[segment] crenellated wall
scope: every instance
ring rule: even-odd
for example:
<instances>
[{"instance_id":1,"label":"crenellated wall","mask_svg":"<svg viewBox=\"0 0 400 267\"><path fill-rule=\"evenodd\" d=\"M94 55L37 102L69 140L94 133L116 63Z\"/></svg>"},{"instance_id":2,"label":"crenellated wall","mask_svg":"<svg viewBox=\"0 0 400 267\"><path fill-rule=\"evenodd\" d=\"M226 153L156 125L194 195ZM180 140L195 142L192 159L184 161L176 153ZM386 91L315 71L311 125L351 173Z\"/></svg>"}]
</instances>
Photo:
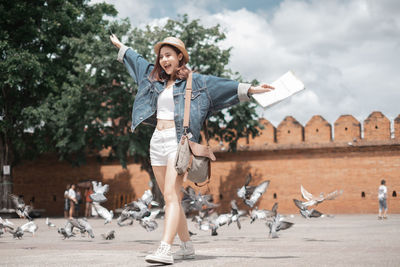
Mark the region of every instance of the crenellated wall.
<instances>
[{"instance_id":1,"label":"crenellated wall","mask_svg":"<svg viewBox=\"0 0 400 267\"><path fill-rule=\"evenodd\" d=\"M312 143L328 143L332 141L332 128L330 124L323 117L319 115L315 115L308 121L305 127L305 142Z\"/></svg>"},{"instance_id":2,"label":"crenellated wall","mask_svg":"<svg viewBox=\"0 0 400 267\"><path fill-rule=\"evenodd\" d=\"M359 140L361 139L361 123L355 119L352 115L342 115L335 121L334 126L334 138L336 142L343 142Z\"/></svg>"},{"instance_id":3,"label":"crenellated wall","mask_svg":"<svg viewBox=\"0 0 400 267\"><path fill-rule=\"evenodd\" d=\"M304 128L295 118L291 116L286 116L283 121L278 125L276 133L276 139L278 144L293 144L300 143L304 141Z\"/></svg>"},{"instance_id":4,"label":"crenellated wall","mask_svg":"<svg viewBox=\"0 0 400 267\"><path fill-rule=\"evenodd\" d=\"M227 143L211 142L218 160L212 164L212 178L208 187L197 188L189 182L194 187L204 193L212 193L215 201L221 204L219 210L225 212L229 210L230 200L236 197L236 190L243 185L247 174L252 173L253 177L252 186L268 178L271 182L269 188L258 204L258 209L270 209L274 202L279 202L279 210L283 213L297 213L296 208L293 203L293 198L301 199L300 184L312 193L317 195L321 192L328 193L340 188L345 192L336 200L321 204L316 208L325 213L376 213L378 209L377 190L381 179L387 179L389 212L400 214L400 115L394 119L394 133L391 134L390 120L380 112L374 111L366 118L362 124L351 115L342 115L335 122L333 127L322 117L318 115L312 117L304 127L293 116L288 116L275 128L266 118L259 121L265 126L259 137L239 140L238 152L227 152ZM13 169L14 194L23 195L26 203L33 199L35 207L46 210L46 214L51 216L62 215L63 195L65 184L90 179L100 180L110 185L109 200L105 205L109 208L115 209L138 197L148 188L149 176L138 164L130 163L125 171L118 162L108 162L105 156L100 163L96 158L90 158L87 165L80 167L74 167L65 162L60 162L50 155L42 157L34 161L24 162ZM363 139L361 134L363 124Z\"/></svg>"}]
</instances>

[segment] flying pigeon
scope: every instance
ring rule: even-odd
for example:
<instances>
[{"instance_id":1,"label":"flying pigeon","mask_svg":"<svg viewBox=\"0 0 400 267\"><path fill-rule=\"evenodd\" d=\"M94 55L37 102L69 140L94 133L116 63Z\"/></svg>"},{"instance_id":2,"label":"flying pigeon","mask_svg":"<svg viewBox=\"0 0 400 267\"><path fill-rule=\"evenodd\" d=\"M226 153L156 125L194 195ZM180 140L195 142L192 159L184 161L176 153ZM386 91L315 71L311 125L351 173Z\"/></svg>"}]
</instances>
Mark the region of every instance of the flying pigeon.
<instances>
[{"instance_id":1,"label":"flying pigeon","mask_svg":"<svg viewBox=\"0 0 400 267\"><path fill-rule=\"evenodd\" d=\"M153 201L153 196L151 192L151 190L146 190L140 199L137 200L125 205L123 210L117 220L117 222L119 226L123 226L122 222L126 221L127 219L131 219L130 224L133 224L133 220L137 220L139 221L144 218L150 216L151 214L149 207L149 205L154 206L158 206L159 204L157 202Z\"/></svg>"},{"instance_id":2,"label":"flying pigeon","mask_svg":"<svg viewBox=\"0 0 400 267\"><path fill-rule=\"evenodd\" d=\"M9 193L9 197L10 197L15 208L16 213L17 213L20 218L26 218L30 220L31 222L32 218L29 216L29 212L32 210L31 206L25 204L22 198L19 197L13 194Z\"/></svg>"},{"instance_id":3,"label":"flying pigeon","mask_svg":"<svg viewBox=\"0 0 400 267\"><path fill-rule=\"evenodd\" d=\"M270 217L271 217L272 213L272 211L268 210L259 210L256 208L250 211L250 216L251 220L250 223L253 223L256 219L265 220Z\"/></svg>"},{"instance_id":4,"label":"flying pigeon","mask_svg":"<svg viewBox=\"0 0 400 267\"><path fill-rule=\"evenodd\" d=\"M239 219L241 217L246 215L247 213L247 212L243 210L239 210L237 205L236 200L232 200L231 203L231 219L229 223L228 221L228 225L230 225L230 223L235 222L237 223L238 229L241 229L241 225Z\"/></svg>"},{"instance_id":5,"label":"flying pigeon","mask_svg":"<svg viewBox=\"0 0 400 267\"><path fill-rule=\"evenodd\" d=\"M285 230L293 226L294 223L283 221L283 219L279 213L277 212L278 204L279 203L275 203L272 208L272 220L268 220L266 223L266 224L269 228L269 236L272 238L277 238L279 237L277 233L277 232L281 230Z\"/></svg>"},{"instance_id":6,"label":"flying pigeon","mask_svg":"<svg viewBox=\"0 0 400 267\"><path fill-rule=\"evenodd\" d=\"M106 201L107 201L107 198L103 195L109 190L109 186L108 184L102 185L102 182L100 182L92 181L93 189L94 193L89 196L94 202L102 203Z\"/></svg>"},{"instance_id":7,"label":"flying pigeon","mask_svg":"<svg viewBox=\"0 0 400 267\"><path fill-rule=\"evenodd\" d=\"M0 216L0 230L4 231L5 232L8 230L6 229L14 230L13 226L14 224L8 220L9 219L3 220Z\"/></svg>"},{"instance_id":8,"label":"flying pigeon","mask_svg":"<svg viewBox=\"0 0 400 267\"><path fill-rule=\"evenodd\" d=\"M249 184L252 178L251 174L249 174L246 179L245 185L238 189L237 192L237 196L242 199L246 205L252 208L262 195L263 194L265 193L268 186L270 182L269 180L266 180L260 183L259 185L255 186L249 186Z\"/></svg>"},{"instance_id":9,"label":"flying pigeon","mask_svg":"<svg viewBox=\"0 0 400 267\"><path fill-rule=\"evenodd\" d=\"M187 214L192 211L200 211L204 209L213 209L219 206L220 205L211 202L212 196L210 195L203 195L199 192L197 195L195 191L190 185L186 189L182 188L180 189L183 193L182 201L181 201L185 214Z\"/></svg>"},{"instance_id":10,"label":"flying pigeon","mask_svg":"<svg viewBox=\"0 0 400 267\"><path fill-rule=\"evenodd\" d=\"M305 218L314 218L321 217L323 214L320 212L314 209L312 209L308 210L308 208L304 203L299 200L295 199L293 199L293 200L295 204L299 209L300 214Z\"/></svg>"},{"instance_id":11,"label":"flying pigeon","mask_svg":"<svg viewBox=\"0 0 400 267\"><path fill-rule=\"evenodd\" d=\"M321 203L325 200L332 200L339 196L343 193L343 190L337 191L339 190L336 190L324 196L324 193L320 193L320 195L319 197L315 197L310 193L301 185L301 191L303 198L307 200L307 202L303 202L303 206L304 205L307 207L320 204Z\"/></svg>"},{"instance_id":12,"label":"flying pigeon","mask_svg":"<svg viewBox=\"0 0 400 267\"><path fill-rule=\"evenodd\" d=\"M105 208L100 205L99 203L95 202L93 202L93 206L98 214L100 216L105 219L105 223L104 224L110 223L113 217L113 211L109 211Z\"/></svg>"},{"instance_id":13,"label":"flying pigeon","mask_svg":"<svg viewBox=\"0 0 400 267\"><path fill-rule=\"evenodd\" d=\"M141 218L139 221L141 226L145 228L147 232L151 231L153 231L158 227L158 223L155 220L156 216L160 213L160 209L156 209L158 210L151 211L151 213L149 216Z\"/></svg>"},{"instance_id":14,"label":"flying pigeon","mask_svg":"<svg viewBox=\"0 0 400 267\"><path fill-rule=\"evenodd\" d=\"M17 228L19 228L24 232L28 232L32 233L32 235L33 237L35 233L38 229L38 226L32 221L30 221L19 227Z\"/></svg>"},{"instance_id":15,"label":"flying pigeon","mask_svg":"<svg viewBox=\"0 0 400 267\"><path fill-rule=\"evenodd\" d=\"M115 232L116 231L112 230L106 234L101 234L102 237L106 240L111 240L115 239Z\"/></svg>"}]
</instances>

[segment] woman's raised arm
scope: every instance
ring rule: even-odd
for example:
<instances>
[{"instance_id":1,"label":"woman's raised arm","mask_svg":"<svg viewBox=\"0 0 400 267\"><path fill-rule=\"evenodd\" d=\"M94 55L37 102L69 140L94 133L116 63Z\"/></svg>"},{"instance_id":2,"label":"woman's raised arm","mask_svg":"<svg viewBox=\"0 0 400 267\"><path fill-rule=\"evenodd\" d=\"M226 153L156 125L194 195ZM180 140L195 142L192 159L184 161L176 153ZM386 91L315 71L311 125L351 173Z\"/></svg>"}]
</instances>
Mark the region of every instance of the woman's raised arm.
<instances>
[{"instance_id":1,"label":"woman's raised arm","mask_svg":"<svg viewBox=\"0 0 400 267\"><path fill-rule=\"evenodd\" d=\"M125 65L130 75L135 81L138 85L143 79L147 78L148 74L151 72L151 68L152 64L151 64L140 55L133 50L121 43L117 36L114 34L110 35L110 39L114 46L119 49L118 56L118 60Z\"/></svg>"}]
</instances>

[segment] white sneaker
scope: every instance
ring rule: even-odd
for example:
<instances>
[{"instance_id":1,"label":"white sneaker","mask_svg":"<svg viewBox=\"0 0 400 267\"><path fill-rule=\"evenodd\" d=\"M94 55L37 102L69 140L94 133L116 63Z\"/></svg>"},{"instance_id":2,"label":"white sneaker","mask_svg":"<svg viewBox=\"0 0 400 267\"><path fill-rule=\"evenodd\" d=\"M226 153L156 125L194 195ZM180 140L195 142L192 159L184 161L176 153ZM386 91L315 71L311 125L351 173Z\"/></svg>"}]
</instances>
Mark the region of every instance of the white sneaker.
<instances>
[{"instance_id":1,"label":"white sneaker","mask_svg":"<svg viewBox=\"0 0 400 267\"><path fill-rule=\"evenodd\" d=\"M162 241L156 252L155 252L152 254L146 256L145 259L148 263L154 263L169 264L173 264L174 262L174 260L171 251L171 245Z\"/></svg>"},{"instance_id":2,"label":"white sneaker","mask_svg":"<svg viewBox=\"0 0 400 267\"><path fill-rule=\"evenodd\" d=\"M186 242L182 242L180 246L180 250L179 250L173 254L173 258L177 260L192 259L196 258L195 257L195 251L191 240Z\"/></svg>"}]
</instances>

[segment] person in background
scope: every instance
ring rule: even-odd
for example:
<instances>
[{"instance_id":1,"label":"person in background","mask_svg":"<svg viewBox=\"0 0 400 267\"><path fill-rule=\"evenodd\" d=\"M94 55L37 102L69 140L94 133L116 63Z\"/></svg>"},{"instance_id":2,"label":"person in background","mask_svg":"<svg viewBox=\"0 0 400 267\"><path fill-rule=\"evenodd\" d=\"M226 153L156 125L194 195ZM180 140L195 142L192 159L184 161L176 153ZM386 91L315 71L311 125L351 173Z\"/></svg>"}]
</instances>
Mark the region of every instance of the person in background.
<instances>
[{"instance_id":1,"label":"person in background","mask_svg":"<svg viewBox=\"0 0 400 267\"><path fill-rule=\"evenodd\" d=\"M70 207L70 203L69 194L70 184L67 184L66 189L64 193L64 218L68 218Z\"/></svg>"},{"instance_id":2,"label":"person in background","mask_svg":"<svg viewBox=\"0 0 400 267\"><path fill-rule=\"evenodd\" d=\"M80 209L80 205L82 202L82 197L80 189L78 188L76 191L76 201L77 201L74 205L75 212L75 216L77 217L81 216L79 215Z\"/></svg>"},{"instance_id":3,"label":"person in background","mask_svg":"<svg viewBox=\"0 0 400 267\"><path fill-rule=\"evenodd\" d=\"M71 184L71 186L68 192L69 202L70 203L69 216L70 219L73 219L75 204L76 202L77 204L75 188L75 184Z\"/></svg>"},{"instance_id":4,"label":"person in background","mask_svg":"<svg viewBox=\"0 0 400 267\"><path fill-rule=\"evenodd\" d=\"M380 185L378 190L379 208L379 213L378 218L379 220L383 219L387 219L387 191L386 182L383 178L381 181L381 185ZM383 211L383 217L382 216L382 209Z\"/></svg>"},{"instance_id":5,"label":"person in background","mask_svg":"<svg viewBox=\"0 0 400 267\"><path fill-rule=\"evenodd\" d=\"M90 187L85 189L85 217L90 217L91 215L92 199L91 200L90 195L94 193L92 185L90 185Z\"/></svg>"}]
</instances>

